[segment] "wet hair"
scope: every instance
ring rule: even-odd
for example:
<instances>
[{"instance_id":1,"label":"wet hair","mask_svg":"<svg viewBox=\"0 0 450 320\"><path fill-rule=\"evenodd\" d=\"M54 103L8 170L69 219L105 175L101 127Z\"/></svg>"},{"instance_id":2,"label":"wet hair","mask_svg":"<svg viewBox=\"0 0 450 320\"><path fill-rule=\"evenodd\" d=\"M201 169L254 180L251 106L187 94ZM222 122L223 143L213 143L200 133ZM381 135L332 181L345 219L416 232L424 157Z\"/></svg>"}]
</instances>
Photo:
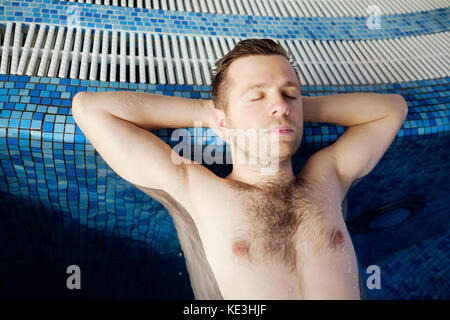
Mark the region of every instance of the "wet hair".
<instances>
[{"instance_id":1,"label":"wet hair","mask_svg":"<svg viewBox=\"0 0 450 320\"><path fill-rule=\"evenodd\" d=\"M213 101L216 108L223 110L228 113L228 107L227 93L231 85L231 80L227 75L227 71L230 65L235 61L240 58L253 55L280 55L286 58L291 64L296 74L299 84L300 84L299 76L292 57L282 46L273 40L266 38L260 39L254 38L252 39L248 39L242 40L235 45L233 49L215 63L215 68L212 75L211 82Z\"/></svg>"}]
</instances>

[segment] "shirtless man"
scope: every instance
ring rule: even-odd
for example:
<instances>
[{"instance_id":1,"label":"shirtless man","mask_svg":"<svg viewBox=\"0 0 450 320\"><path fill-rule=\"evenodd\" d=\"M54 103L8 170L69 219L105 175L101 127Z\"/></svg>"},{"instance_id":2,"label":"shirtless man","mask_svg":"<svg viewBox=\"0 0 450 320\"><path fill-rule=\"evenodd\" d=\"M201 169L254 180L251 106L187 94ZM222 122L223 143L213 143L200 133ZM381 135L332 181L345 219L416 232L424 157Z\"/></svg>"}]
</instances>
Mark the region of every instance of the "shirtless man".
<instances>
[{"instance_id":1,"label":"shirtless man","mask_svg":"<svg viewBox=\"0 0 450 320\"><path fill-rule=\"evenodd\" d=\"M226 55L217 62L212 83L213 100L191 99L134 92L77 93L73 101L72 113L77 124L101 156L117 174L165 206L173 219L185 258L195 299L361 299L356 255L342 214L342 203L352 183L370 172L391 144L407 115L407 105L402 96L395 94L353 93L310 97L301 95L301 86L297 72L285 50L271 39L248 39L240 42ZM203 127L209 127L231 146L233 169L230 175L222 179L200 164L176 154L168 145L148 130L193 127L200 119ZM291 158L301 144L304 121L333 123L348 127L336 142L314 153L295 177L292 170ZM276 134L276 145L269 143L269 149L278 150L265 157L269 162L248 162L236 161L237 150L250 155L250 149L236 142L232 134L235 129L258 130L267 141ZM275 172L263 173L268 164L277 164ZM287 126L291 130L278 130L278 126Z\"/></svg>"}]
</instances>

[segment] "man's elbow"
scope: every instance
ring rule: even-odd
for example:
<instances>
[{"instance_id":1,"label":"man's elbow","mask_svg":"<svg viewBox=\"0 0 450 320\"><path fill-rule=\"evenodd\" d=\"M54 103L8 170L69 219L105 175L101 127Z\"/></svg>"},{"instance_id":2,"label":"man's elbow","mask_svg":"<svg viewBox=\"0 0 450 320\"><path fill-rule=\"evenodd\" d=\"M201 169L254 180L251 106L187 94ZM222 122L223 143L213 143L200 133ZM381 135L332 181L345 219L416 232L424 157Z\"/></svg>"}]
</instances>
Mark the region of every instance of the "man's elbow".
<instances>
[{"instance_id":1,"label":"man's elbow","mask_svg":"<svg viewBox=\"0 0 450 320\"><path fill-rule=\"evenodd\" d=\"M86 98L87 92L78 92L74 97L72 100L72 115L75 121L77 122L77 117L80 115L85 113L84 108L84 106L86 102Z\"/></svg>"},{"instance_id":2,"label":"man's elbow","mask_svg":"<svg viewBox=\"0 0 450 320\"><path fill-rule=\"evenodd\" d=\"M72 109L78 108L82 106L82 99L83 101L85 94L86 96L86 92L78 92L74 97L72 100Z\"/></svg>"},{"instance_id":3,"label":"man's elbow","mask_svg":"<svg viewBox=\"0 0 450 320\"><path fill-rule=\"evenodd\" d=\"M393 96L394 100L394 104L396 109L402 117L404 121L406 119L408 112L408 106L406 101L402 95L398 94L394 94Z\"/></svg>"}]
</instances>

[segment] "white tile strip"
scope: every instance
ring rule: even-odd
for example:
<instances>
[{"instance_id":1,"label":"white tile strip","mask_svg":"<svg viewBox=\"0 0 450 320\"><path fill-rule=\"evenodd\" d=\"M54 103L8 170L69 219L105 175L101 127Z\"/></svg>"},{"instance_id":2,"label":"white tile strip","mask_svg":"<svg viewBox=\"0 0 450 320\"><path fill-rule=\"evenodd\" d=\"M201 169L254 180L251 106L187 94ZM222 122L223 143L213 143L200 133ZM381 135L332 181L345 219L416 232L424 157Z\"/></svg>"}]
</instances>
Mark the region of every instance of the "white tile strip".
<instances>
[{"instance_id":1,"label":"white tile strip","mask_svg":"<svg viewBox=\"0 0 450 320\"><path fill-rule=\"evenodd\" d=\"M7 22L4 32L0 69L2 73L66 77L92 80L171 84L187 84L210 85L214 63L234 47L240 38L226 37L137 33L103 30L60 27L52 25L30 25L27 34L21 31L27 27L24 23ZM303 85L332 85L377 84L423 80L450 76L449 54L450 31L434 34L385 39L347 41L313 40L281 40L277 41L294 57ZM32 41L36 36L36 28L39 29L36 41ZM46 39L44 49L41 43Z\"/></svg>"}]
</instances>

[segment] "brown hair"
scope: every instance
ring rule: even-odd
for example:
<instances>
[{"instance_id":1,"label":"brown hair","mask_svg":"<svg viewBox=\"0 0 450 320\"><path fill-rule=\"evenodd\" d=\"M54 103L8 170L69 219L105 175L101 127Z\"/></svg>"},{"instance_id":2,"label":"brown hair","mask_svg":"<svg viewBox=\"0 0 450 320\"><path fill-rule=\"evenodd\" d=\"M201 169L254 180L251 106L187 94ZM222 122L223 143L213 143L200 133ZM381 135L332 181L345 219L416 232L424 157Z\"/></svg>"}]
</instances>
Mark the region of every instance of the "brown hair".
<instances>
[{"instance_id":1,"label":"brown hair","mask_svg":"<svg viewBox=\"0 0 450 320\"><path fill-rule=\"evenodd\" d=\"M224 56L216 62L211 81L213 100L215 107L219 109L223 109L227 114L228 110L228 106L226 94L231 85L231 81L227 76L227 71L232 62L242 57L253 55L280 55L286 58L290 62L293 67L300 85L300 81L298 72L294 65L294 61L290 55L281 45L270 39L266 38L262 39L254 38L252 39L248 39L242 40L235 45L236 46Z\"/></svg>"}]
</instances>

